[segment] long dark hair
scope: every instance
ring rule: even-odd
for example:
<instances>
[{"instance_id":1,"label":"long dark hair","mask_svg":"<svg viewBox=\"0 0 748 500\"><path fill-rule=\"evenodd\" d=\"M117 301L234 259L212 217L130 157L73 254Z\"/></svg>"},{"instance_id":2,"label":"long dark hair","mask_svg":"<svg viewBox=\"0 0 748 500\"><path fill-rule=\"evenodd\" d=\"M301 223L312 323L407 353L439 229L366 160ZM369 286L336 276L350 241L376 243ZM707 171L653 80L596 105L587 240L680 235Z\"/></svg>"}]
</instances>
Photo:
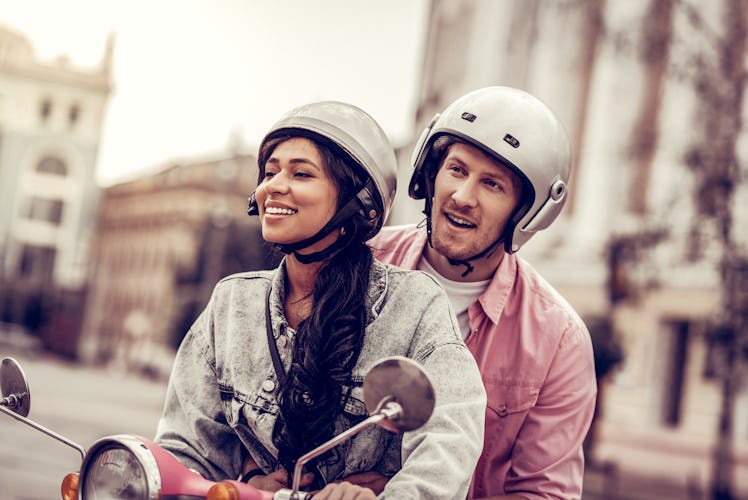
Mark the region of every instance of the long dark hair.
<instances>
[{"instance_id":1,"label":"long dark hair","mask_svg":"<svg viewBox=\"0 0 748 500\"><path fill-rule=\"evenodd\" d=\"M279 451L279 463L291 474L297 458L331 438L334 432L335 422L342 412L342 392L345 385L351 384L351 373L358 359L363 343L366 320L366 310L364 306L373 254L365 242L369 228L365 221L355 215L344 224L343 246L322 264L313 288L311 314L299 325L290 369L277 394L280 412L273 431L273 441ZM264 175L264 165L276 146L289 138L301 135L313 141L319 150L328 173L336 183L338 190L337 208L348 202L366 182L367 174L344 151L334 144L313 134L294 133L275 137L264 142L258 156L261 180Z\"/></svg>"}]
</instances>

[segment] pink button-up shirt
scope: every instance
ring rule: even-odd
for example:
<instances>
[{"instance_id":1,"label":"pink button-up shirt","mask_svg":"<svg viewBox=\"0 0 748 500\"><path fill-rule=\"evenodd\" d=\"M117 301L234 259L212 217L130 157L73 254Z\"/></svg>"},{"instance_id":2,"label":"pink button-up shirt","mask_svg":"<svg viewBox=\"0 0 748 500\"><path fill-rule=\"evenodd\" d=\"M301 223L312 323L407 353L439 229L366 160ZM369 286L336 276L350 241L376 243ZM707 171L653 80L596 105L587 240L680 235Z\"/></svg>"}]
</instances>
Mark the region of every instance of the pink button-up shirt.
<instances>
[{"instance_id":1,"label":"pink button-up shirt","mask_svg":"<svg viewBox=\"0 0 748 500\"><path fill-rule=\"evenodd\" d=\"M505 494L521 494L531 499L572 499L581 497L584 465L582 444L590 425L595 407L596 385L592 347L588 331L575 311L527 262L512 254L506 254L486 290L468 309L471 332L465 342L477 361L488 395L484 449L476 468L469 498L479 498ZM386 227L369 243L379 260L409 269L416 269L427 241L426 229L409 226Z\"/></svg>"}]
</instances>

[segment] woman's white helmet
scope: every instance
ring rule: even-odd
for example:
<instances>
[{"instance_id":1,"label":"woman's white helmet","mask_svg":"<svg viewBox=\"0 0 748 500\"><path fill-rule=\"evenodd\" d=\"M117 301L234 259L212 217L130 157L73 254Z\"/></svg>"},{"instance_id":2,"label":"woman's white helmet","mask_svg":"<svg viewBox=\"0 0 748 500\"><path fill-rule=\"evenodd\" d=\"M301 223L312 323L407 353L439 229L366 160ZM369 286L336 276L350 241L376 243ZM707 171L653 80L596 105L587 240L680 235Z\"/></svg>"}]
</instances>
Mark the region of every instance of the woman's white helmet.
<instances>
[{"instance_id":1,"label":"woman's white helmet","mask_svg":"<svg viewBox=\"0 0 748 500\"><path fill-rule=\"evenodd\" d=\"M434 142L438 137L449 134L474 145L515 172L524 183L523 196L517 211L508 222L503 235L506 252L515 252L538 231L549 227L560 212L566 200L571 158L569 140L563 125L551 110L537 98L519 89L499 86L493 86L476 90L457 99L442 114L437 114L421 135L414 151L412 162L414 168L409 187L409 195L415 199L425 199L428 192L433 192L433 181L441 160L432 153ZM430 203L427 199L427 206L430 212Z\"/></svg>"},{"instance_id":2,"label":"woman's white helmet","mask_svg":"<svg viewBox=\"0 0 748 500\"><path fill-rule=\"evenodd\" d=\"M381 228L389 213L396 189L397 161L389 138L380 126L368 113L351 104L335 101L321 101L302 105L288 112L272 126L263 139L261 144L279 135L298 133L310 133L334 143L352 158L371 179L357 194L350 209L369 223L369 237L373 237ZM249 215L257 215L257 206L252 194L249 201ZM378 196L374 196L371 190L371 183ZM338 214L343 218L351 215Z\"/></svg>"}]
</instances>

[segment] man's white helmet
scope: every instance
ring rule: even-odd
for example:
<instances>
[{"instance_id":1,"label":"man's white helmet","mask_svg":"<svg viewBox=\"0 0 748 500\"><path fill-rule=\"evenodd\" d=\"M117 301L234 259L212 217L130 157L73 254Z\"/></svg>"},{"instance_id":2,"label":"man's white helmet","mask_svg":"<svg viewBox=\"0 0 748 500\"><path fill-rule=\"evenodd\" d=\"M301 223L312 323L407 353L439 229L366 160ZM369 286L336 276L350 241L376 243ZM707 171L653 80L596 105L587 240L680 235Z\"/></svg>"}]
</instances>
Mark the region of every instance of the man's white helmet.
<instances>
[{"instance_id":1,"label":"man's white helmet","mask_svg":"<svg viewBox=\"0 0 748 500\"><path fill-rule=\"evenodd\" d=\"M538 231L549 227L561 210L566 200L571 158L569 140L563 125L551 110L541 101L524 91L508 87L494 86L476 90L457 99L442 114L437 114L421 135L414 151L412 162L414 168L409 187L409 195L415 199L425 199L427 192L433 193L433 183L441 158L436 158L432 151L433 143L439 137L448 133L474 145L515 172L524 183L523 196L518 209L508 222L503 237L506 252L515 252ZM430 212L430 203L427 199L427 206Z\"/></svg>"}]
</instances>

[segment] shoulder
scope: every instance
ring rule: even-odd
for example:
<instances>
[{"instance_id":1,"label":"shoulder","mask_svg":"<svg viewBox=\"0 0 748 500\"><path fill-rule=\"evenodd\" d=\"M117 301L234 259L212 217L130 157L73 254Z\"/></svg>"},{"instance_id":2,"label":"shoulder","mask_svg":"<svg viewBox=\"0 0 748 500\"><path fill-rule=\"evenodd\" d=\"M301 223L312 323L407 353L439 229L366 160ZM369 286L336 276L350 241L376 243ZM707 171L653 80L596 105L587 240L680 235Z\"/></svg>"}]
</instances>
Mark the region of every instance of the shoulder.
<instances>
[{"instance_id":1,"label":"shoulder","mask_svg":"<svg viewBox=\"0 0 748 500\"><path fill-rule=\"evenodd\" d=\"M230 275L223 278L218 282L217 286L234 286L241 285L252 286L258 283L266 282L271 280L276 270L262 270L260 271L243 272Z\"/></svg>"},{"instance_id":2,"label":"shoulder","mask_svg":"<svg viewBox=\"0 0 748 500\"><path fill-rule=\"evenodd\" d=\"M263 290L267 288L272 281L275 270L265 270L261 271L257 271L237 273L222 278L216 285L213 292L214 298L226 295L232 295L238 290L252 291L253 290Z\"/></svg>"},{"instance_id":3,"label":"shoulder","mask_svg":"<svg viewBox=\"0 0 748 500\"><path fill-rule=\"evenodd\" d=\"M378 254L396 251L403 246L410 246L417 237L420 230L416 225L412 224L407 225L385 226L371 239L367 243L376 256Z\"/></svg>"},{"instance_id":4,"label":"shoulder","mask_svg":"<svg viewBox=\"0 0 748 500\"><path fill-rule=\"evenodd\" d=\"M386 276L388 288L395 289L406 287L413 290L424 289L432 289L438 291L442 291L441 287L435 279L427 273L419 270L412 270L400 267L393 264L385 263L375 260L373 266Z\"/></svg>"}]
</instances>

